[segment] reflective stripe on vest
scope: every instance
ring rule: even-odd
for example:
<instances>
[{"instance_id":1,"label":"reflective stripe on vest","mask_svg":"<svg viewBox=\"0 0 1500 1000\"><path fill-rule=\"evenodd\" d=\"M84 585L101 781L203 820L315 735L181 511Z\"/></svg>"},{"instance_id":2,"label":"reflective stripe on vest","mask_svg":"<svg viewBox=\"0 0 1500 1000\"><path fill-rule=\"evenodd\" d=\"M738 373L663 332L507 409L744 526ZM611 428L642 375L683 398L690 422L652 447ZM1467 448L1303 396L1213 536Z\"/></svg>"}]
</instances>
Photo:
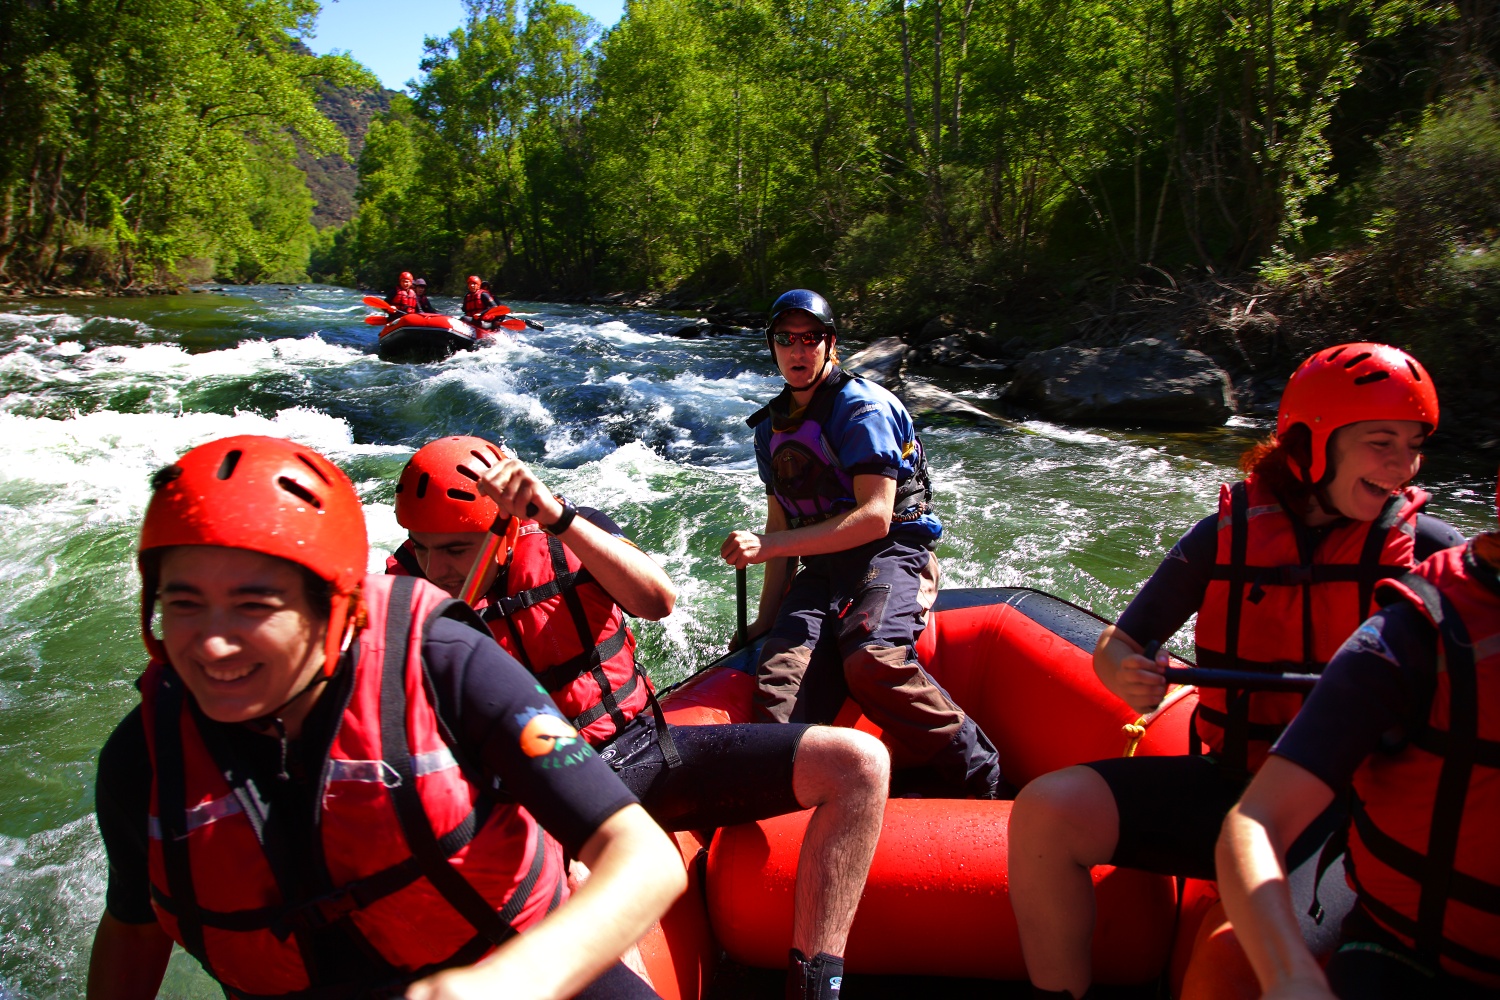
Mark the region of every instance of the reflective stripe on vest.
<instances>
[{"instance_id":1,"label":"reflective stripe on vest","mask_svg":"<svg viewBox=\"0 0 1500 1000\"><path fill-rule=\"evenodd\" d=\"M1275 496L1254 478L1221 489L1216 561L1194 631L1199 667L1279 673L1320 673L1330 657L1373 608L1373 590L1380 581L1401 575L1413 565L1415 519L1428 495L1412 488L1390 497L1374 522L1343 521L1317 543L1299 519L1288 516ZM1228 767L1253 771L1262 764L1271 744L1301 707L1302 694L1204 689L1194 721L1195 730Z\"/></svg>"},{"instance_id":2,"label":"reflective stripe on vest","mask_svg":"<svg viewBox=\"0 0 1500 1000\"><path fill-rule=\"evenodd\" d=\"M525 522L513 551L500 568L486 604L477 609L503 647L531 670L584 738L597 747L613 738L649 704L653 689L634 658L635 641L618 606L563 544L533 522ZM556 619L565 615L571 629Z\"/></svg>"},{"instance_id":3,"label":"reflective stripe on vest","mask_svg":"<svg viewBox=\"0 0 1500 1000\"><path fill-rule=\"evenodd\" d=\"M1476 576L1493 573L1476 563L1468 545L1434 554L1410 575L1384 589L1418 607L1438 629L1439 664L1432 704L1424 724L1399 753L1371 755L1356 773L1348 872L1361 904L1371 916L1413 948L1424 963L1491 987L1500 987L1500 851L1496 850L1494 830L1500 815L1500 594Z\"/></svg>"},{"instance_id":4,"label":"reflective stripe on vest","mask_svg":"<svg viewBox=\"0 0 1500 1000\"><path fill-rule=\"evenodd\" d=\"M561 849L523 808L499 803L466 778L452 750L445 743L420 664L422 627L452 603L441 590L409 577L369 577L362 585L368 623L342 669L353 671L338 728L332 736L319 797L323 894L310 898L293 871L288 852L315 849L281 842L277 827L268 827L264 798L224 737L224 727L205 720L170 667L153 663L142 680L143 715L153 767L150 855L152 901L163 929L201 962L232 996L352 997L393 990L438 968L471 963L521 929L538 921L564 897ZM336 921L351 943L370 955L368 976L357 983L329 982L318 972L312 935Z\"/></svg>"}]
</instances>

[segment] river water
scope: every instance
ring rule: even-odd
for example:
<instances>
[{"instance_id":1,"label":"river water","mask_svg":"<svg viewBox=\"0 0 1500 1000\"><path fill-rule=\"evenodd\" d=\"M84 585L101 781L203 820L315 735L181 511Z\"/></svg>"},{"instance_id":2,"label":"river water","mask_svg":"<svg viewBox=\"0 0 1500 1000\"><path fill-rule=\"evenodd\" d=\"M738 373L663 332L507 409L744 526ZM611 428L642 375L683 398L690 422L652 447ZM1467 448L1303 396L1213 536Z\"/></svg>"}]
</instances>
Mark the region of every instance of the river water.
<instances>
[{"instance_id":1,"label":"river water","mask_svg":"<svg viewBox=\"0 0 1500 1000\"><path fill-rule=\"evenodd\" d=\"M513 302L547 329L436 365L400 366L379 361L358 294L345 289L261 287L143 299L46 301L0 307L0 916L0 998L81 996L92 929L102 909L106 866L92 816L96 751L137 698L132 683L142 668L133 550L152 472L199 442L236 432L288 436L321 450L349 473L365 500L374 567L403 536L392 512L394 478L415 447L440 434L470 433L504 438L556 491L605 510L666 567L681 589L676 612L663 623L637 623L643 662L659 683L676 680L717 656L734 625L733 576L715 556L728 529L761 523L765 505L743 419L780 388L759 338L675 339L681 316ZM1264 427L1241 421L1216 432L1174 435L1071 429L1033 422L1002 432L949 427L924 428L945 534L939 551L946 586L1031 585L1115 617L1176 536L1213 508L1218 483L1234 476L1234 458ZM1494 471L1439 454L1423 475L1436 512L1468 534L1488 526ZM162 997L220 996L190 959L176 953ZM994 393L975 385L978 402Z\"/></svg>"}]
</instances>

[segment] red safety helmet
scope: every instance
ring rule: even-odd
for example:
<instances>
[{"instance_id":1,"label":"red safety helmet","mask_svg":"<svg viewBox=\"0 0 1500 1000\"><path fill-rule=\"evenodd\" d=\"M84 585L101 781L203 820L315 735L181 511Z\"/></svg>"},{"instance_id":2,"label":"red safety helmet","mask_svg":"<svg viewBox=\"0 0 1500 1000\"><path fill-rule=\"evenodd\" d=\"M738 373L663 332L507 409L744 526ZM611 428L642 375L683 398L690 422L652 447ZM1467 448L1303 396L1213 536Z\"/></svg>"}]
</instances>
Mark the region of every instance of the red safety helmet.
<instances>
[{"instance_id":1,"label":"red safety helmet","mask_svg":"<svg viewBox=\"0 0 1500 1000\"><path fill-rule=\"evenodd\" d=\"M399 281L413 281L413 276L411 272L402 271L399 277Z\"/></svg>"},{"instance_id":2,"label":"red safety helmet","mask_svg":"<svg viewBox=\"0 0 1500 1000\"><path fill-rule=\"evenodd\" d=\"M1277 436L1283 436L1296 424L1305 424L1312 433L1312 469L1302 471L1292 464L1293 473L1314 484L1321 483L1327 472L1327 446L1330 436L1340 427L1365 420L1408 420L1424 423L1430 433L1438 426L1439 408L1436 390L1426 370L1410 354L1389 345L1363 342L1346 344L1320 351L1305 360L1292 376L1281 397L1277 427Z\"/></svg>"},{"instance_id":3,"label":"red safety helmet","mask_svg":"<svg viewBox=\"0 0 1500 1000\"><path fill-rule=\"evenodd\" d=\"M476 275L471 275L467 277L466 282L470 284L481 284L482 282L480 277Z\"/></svg>"},{"instance_id":4,"label":"red safety helmet","mask_svg":"<svg viewBox=\"0 0 1500 1000\"><path fill-rule=\"evenodd\" d=\"M278 557L303 566L329 583L333 591L324 666L327 675L335 670L351 615L353 597L367 570L368 542L360 500L347 476L326 458L309 448L284 439L249 435L224 438L192 449L171 466L158 473L141 532L138 557L152 550L181 545L207 545L248 550ZM144 559L142 609L145 644L153 657L166 661L166 650L150 630L157 580L148 578Z\"/></svg>"},{"instance_id":5,"label":"red safety helmet","mask_svg":"<svg viewBox=\"0 0 1500 1000\"><path fill-rule=\"evenodd\" d=\"M475 484L481 475L508 457L500 446L475 436L450 436L430 442L415 453L404 468L397 483L395 508L398 523L409 531L446 534L488 531L500 513L494 501L480 493Z\"/></svg>"}]
</instances>

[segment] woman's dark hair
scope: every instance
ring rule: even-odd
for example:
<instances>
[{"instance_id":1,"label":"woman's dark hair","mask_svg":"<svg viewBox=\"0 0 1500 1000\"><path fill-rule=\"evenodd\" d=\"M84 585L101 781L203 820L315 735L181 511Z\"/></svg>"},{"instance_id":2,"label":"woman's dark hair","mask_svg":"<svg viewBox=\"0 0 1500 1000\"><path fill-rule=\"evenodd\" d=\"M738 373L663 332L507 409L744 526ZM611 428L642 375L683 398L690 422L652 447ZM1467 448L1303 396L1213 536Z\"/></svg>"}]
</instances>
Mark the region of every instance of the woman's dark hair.
<instances>
[{"instance_id":1,"label":"woman's dark hair","mask_svg":"<svg viewBox=\"0 0 1500 1000\"><path fill-rule=\"evenodd\" d=\"M295 567L301 575L305 595L311 611L315 619L327 621L331 616L332 584L306 567L286 560L282 560ZM162 557L167 549L150 549L139 556L145 594L153 602L160 583L160 572Z\"/></svg>"},{"instance_id":2,"label":"woman's dark hair","mask_svg":"<svg viewBox=\"0 0 1500 1000\"><path fill-rule=\"evenodd\" d=\"M1258 479L1276 495L1289 513L1299 517L1308 509L1314 498L1316 488L1293 471L1293 463L1300 471L1311 468L1312 436L1308 427L1301 423L1293 425L1282 437L1272 434L1243 453L1239 461L1242 470Z\"/></svg>"}]
</instances>

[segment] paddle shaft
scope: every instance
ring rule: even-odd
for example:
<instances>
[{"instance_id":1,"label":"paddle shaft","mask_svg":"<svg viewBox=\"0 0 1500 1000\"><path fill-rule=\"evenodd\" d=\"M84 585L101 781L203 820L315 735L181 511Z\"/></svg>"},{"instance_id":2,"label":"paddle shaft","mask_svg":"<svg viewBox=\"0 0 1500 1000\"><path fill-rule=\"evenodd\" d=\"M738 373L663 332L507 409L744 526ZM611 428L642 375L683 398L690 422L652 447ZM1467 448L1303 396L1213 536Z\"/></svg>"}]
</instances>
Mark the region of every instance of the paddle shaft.
<instances>
[{"instance_id":1,"label":"paddle shaft","mask_svg":"<svg viewBox=\"0 0 1500 1000\"><path fill-rule=\"evenodd\" d=\"M519 534L520 523L518 519L500 513L487 531L483 543L457 598L472 607L480 596L479 592L488 566L496 562L503 544L508 551L513 549ZM527 504L526 517L534 517L538 510L535 504Z\"/></svg>"},{"instance_id":2,"label":"paddle shaft","mask_svg":"<svg viewBox=\"0 0 1500 1000\"><path fill-rule=\"evenodd\" d=\"M1193 665L1186 667L1165 667L1164 676L1168 683L1202 687L1246 690L1304 692L1311 690L1319 679L1317 674L1278 673L1203 668ZM1144 646L1143 655L1153 660L1162 647L1161 642L1153 641Z\"/></svg>"},{"instance_id":3,"label":"paddle shaft","mask_svg":"<svg viewBox=\"0 0 1500 1000\"><path fill-rule=\"evenodd\" d=\"M747 569L741 568L736 570L737 629L737 644L740 649L746 645L747 629Z\"/></svg>"}]
</instances>

